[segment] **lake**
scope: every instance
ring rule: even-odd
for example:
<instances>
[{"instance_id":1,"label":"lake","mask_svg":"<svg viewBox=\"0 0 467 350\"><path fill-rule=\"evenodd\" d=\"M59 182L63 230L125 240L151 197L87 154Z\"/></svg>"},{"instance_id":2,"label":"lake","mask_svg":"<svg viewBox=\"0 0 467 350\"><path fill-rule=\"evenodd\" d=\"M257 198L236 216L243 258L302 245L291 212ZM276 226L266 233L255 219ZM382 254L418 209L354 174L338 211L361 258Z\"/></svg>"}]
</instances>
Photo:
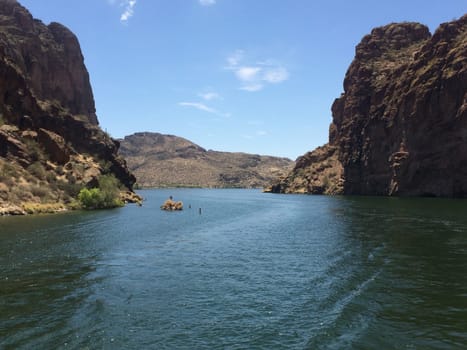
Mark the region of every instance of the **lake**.
<instances>
[{"instance_id":1,"label":"lake","mask_svg":"<svg viewBox=\"0 0 467 350\"><path fill-rule=\"evenodd\" d=\"M146 200L141 208L134 205L109 211L78 212L41 216L0 218L0 349L456 349L467 348L467 204L466 200L286 195L264 194L256 190L166 189L139 191ZM158 208L169 195L185 203L183 212L164 212Z\"/></svg>"}]
</instances>

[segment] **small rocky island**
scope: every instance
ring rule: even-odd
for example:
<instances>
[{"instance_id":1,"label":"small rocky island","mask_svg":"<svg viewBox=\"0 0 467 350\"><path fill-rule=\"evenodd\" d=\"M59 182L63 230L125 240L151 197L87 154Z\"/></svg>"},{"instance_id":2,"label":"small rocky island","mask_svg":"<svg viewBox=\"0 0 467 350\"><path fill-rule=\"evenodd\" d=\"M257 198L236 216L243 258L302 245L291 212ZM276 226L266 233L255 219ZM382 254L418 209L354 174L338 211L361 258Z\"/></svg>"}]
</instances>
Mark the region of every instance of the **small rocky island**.
<instances>
[{"instance_id":1,"label":"small rocky island","mask_svg":"<svg viewBox=\"0 0 467 350\"><path fill-rule=\"evenodd\" d=\"M179 201L174 201L172 196L171 196L160 206L161 210L170 211L179 211L183 210L183 202Z\"/></svg>"}]
</instances>

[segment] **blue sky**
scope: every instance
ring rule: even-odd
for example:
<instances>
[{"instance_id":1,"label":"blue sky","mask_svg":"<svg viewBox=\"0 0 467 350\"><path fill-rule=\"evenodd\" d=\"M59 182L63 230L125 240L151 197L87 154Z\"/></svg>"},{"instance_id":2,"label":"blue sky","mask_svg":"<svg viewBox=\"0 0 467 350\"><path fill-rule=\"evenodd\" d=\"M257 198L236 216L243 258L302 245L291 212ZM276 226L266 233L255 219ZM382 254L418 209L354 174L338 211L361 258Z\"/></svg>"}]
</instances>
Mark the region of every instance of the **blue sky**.
<instances>
[{"instance_id":1,"label":"blue sky","mask_svg":"<svg viewBox=\"0 0 467 350\"><path fill-rule=\"evenodd\" d=\"M293 159L327 142L331 103L341 94L344 75L353 58L356 44L373 28L393 22L414 21L424 23L433 31L439 24L462 16L467 10L466 0L393 0L389 1L357 0L130 0L19 0L36 17L46 23L57 21L69 27L79 38L93 88L98 117L102 128L117 138L140 131L160 132L184 137L208 149L285 156Z\"/></svg>"}]
</instances>

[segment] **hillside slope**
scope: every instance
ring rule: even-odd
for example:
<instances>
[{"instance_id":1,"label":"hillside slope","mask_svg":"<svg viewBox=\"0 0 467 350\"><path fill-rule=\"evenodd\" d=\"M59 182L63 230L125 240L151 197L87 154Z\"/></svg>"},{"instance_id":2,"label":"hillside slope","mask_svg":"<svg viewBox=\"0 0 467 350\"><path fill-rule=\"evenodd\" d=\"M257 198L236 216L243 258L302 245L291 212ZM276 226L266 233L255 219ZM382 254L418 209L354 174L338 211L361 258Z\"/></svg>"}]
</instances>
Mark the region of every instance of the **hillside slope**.
<instances>
[{"instance_id":1,"label":"hillside slope","mask_svg":"<svg viewBox=\"0 0 467 350\"><path fill-rule=\"evenodd\" d=\"M80 188L96 181L101 174L113 174L119 179L123 187L130 191L135 181L124 161L117 153L119 145L100 129L95 111L94 99L83 57L76 36L65 27L57 23L46 25L32 17L30 13L15 0L0 0L0 214L21 214L41 207L53 210L65 208Z\"/></svg>"},{"instance_id":2,"label":"hillside slope","mask_svg":"<svg viewBox=\"0 0 467 350\"><path fill-rule=\"evenodd\" d=\"M239 153L219 152L205 149L181 137L156 133L142 132L127 136L121 141L120 154L127 160L129 168L133 171L140 186L147 187L184 186L205 187L228 187L259 188L264 186L290 170L293 163L290 159Z\"/></svg>"}]
</instances>

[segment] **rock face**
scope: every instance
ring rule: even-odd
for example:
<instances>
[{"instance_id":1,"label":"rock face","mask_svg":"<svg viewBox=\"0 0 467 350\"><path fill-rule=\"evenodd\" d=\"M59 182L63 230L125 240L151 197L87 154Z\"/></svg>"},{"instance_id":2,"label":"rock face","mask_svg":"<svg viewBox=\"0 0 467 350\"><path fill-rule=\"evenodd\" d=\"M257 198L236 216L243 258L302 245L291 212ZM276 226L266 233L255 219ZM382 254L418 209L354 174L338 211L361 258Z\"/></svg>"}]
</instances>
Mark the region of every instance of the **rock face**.
<instances>
[{"instance_id":1,"label":"rock face","mask_svg":"<svg viewBox=\"0 0 467 350\"><path fill-rule=\"evenodd\" d=\"M265 188L265 192L282 193L322 194L326 194L330 195L341 194L343 190L343 169L338 157L338 149L334 146L327 144L298 158L295 166L291 172L277 183L271 186Z\"/></svg>"},{"instance_id":2,"label":"rock face","mask_svg":"<svg viewBox=\"0 0 467 350\"><path fill-rule=\"evenodd\" d=\"M290 159L240 153L218 152L205 149L185 139L176 136L145 132L141 132L128 136L121 140L120 154L126 158L129 167L137 177L138 184L144 187L171 187L175 186L190 187L211 187L224 188L228 187L255 188L260 188L289 171L294 164Z\"/></svg>"},{"instance_id":3,"label":"rock face","mask_svg":"<svg viewBox=\"0 0 467 350\"><path fill-rule=\"evenodd\" d=\"M337 149L338 156L343 168L343 194L467 197L467 14L458 20L442 24L431 37L427 27L417 23L392 24L375 29L363 39L356 49L356 55L347 72L344 82L344 93L332 105L333 121L330 128L329 144ZM296 175L302 168L293 170Z\"/></svg>"},{"instance_id":4,"label":"rock face","mask_svg":"<svg viewBox=\"0 0 467 350\"><path fill-rule=\"evenodd\" d=\"M83 57L76 36L65 27L57 23L46 25L32 17L30 13L15 0L0 0L0 184L6 185L7 190L0 197L0 206L17 205L26 202L54 202L67 201L74 191L70 188L86 185L102 173L113 173L130 191L135 180L128 170L123 159L117 155L118 144L102 131L98 125L93 95Z\"/></svg>"},{"instance_id":5,"label":"rock face","mask_svg":"<svg viewBox=\"0 0 467 350\"><path fill-rule=\"evenodd\" d=\"M35 104L39 104L40 109L51 110L58 109L67 111L70 115L79 116L97 126L94 101L88 75L78 41L75 35L65 27L58 23L52 23L47 26L32 17L30 13L15 0L1 0L0 5L0 58L3 62L2 69L3 77L0 88L0 104L17 108L22 104L30 113ZM18 74L22 81L16 79L16 84L10 84ZM19 106L15 106L14 102L18 102Z\"/></svg>"}]
</instances>

